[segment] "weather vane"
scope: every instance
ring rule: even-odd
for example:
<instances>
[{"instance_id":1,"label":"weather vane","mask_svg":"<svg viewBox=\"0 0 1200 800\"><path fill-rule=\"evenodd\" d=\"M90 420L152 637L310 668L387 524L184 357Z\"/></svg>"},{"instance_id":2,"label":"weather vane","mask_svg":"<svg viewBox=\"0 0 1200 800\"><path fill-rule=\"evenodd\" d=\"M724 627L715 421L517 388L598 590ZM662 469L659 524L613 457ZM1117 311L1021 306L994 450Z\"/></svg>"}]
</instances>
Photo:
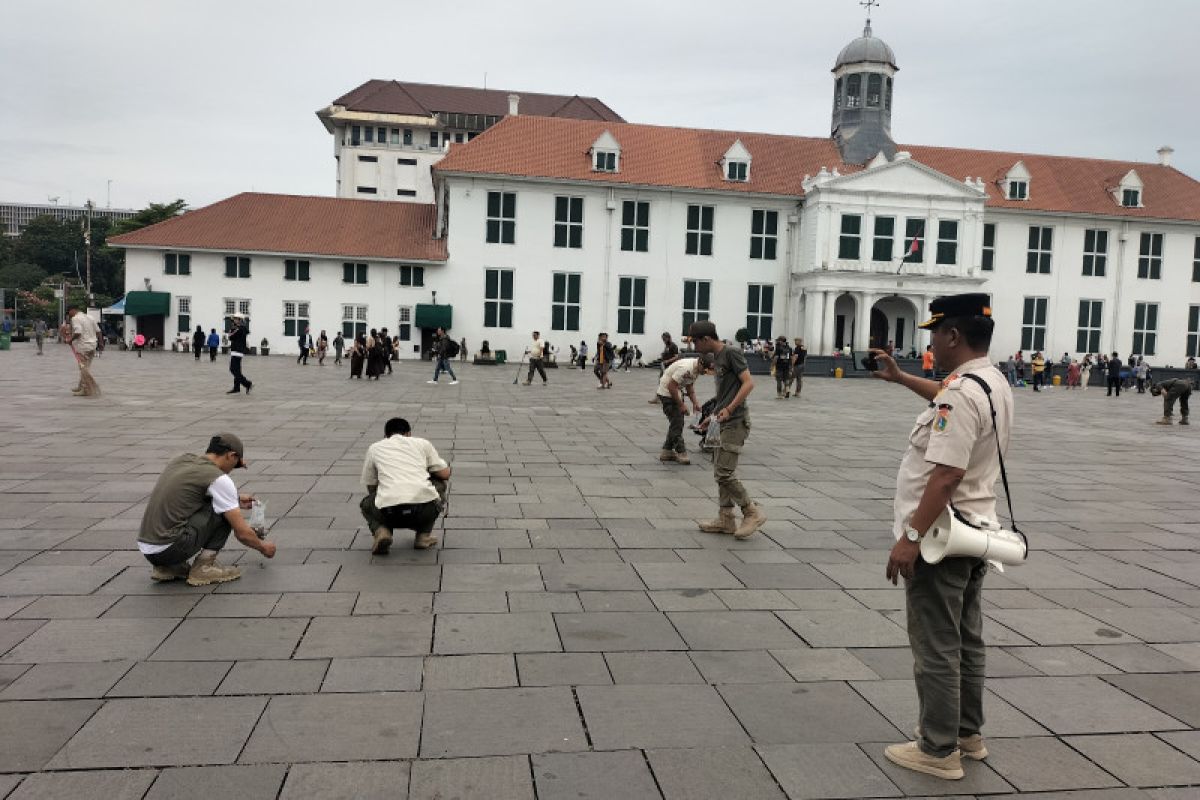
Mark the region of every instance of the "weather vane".
<instances>
[{"instance_id":1,"label":"weather vane","mask_svg":"<svg viewBox=\"0 0 1200 800\"><path fill-rule=\"evenodd\" d=\"M870 26L872 7L880 5L879 0L860 0L859 4L865 8L867 12L867 25Z\"/></svg>"}]
</instances>

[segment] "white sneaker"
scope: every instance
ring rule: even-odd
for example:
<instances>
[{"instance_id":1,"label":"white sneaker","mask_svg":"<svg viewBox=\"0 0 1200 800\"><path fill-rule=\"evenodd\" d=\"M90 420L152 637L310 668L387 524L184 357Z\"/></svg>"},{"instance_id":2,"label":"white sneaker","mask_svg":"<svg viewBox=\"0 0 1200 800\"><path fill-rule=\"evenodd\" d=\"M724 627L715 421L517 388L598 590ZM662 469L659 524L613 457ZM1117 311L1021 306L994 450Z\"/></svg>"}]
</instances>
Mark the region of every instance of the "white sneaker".
<instances>
[{"instance_id":1,"label":"white sneaker","mask_svg":"<svg viewBox=\"0 0 1200 800\"><path fill-rule=\"evenodd\" d=\"M435 384L438 382L435 380L427 380L426 383L429 384Z\"/></svg>"},{"instance_id":2,"label":"white sneaker","mask_svg":"<svg viewBox=\"0 0 1200 800\"><path fill-rule=\"evenodd\" d=\"M457 380L453 380L449 382L449 385L457 385L459 382Z\"/></svg>"}]
</instances>

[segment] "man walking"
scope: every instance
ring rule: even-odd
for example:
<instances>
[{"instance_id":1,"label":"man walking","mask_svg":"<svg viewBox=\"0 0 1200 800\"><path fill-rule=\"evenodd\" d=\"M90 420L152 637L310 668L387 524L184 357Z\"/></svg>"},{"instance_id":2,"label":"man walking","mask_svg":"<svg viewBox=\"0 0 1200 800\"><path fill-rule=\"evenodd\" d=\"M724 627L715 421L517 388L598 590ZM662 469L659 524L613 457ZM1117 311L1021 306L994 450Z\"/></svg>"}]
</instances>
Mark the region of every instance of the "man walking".
<instances>
[{"instance_id":1,"label":"man walking","mask_svg":"<svg viewBox=\"0 0 1200 800\"><path fill-rule=\"evenodd\" d=\"M1115 390L1117 398L1120 396L1121 386L1121 372L1122 364L1117 352L1114 352L1106 365L1107 396L1112 396Z\"/></svg>"},{"instance_id":2,"label":"man walking","mask_svg":"<svg viewBox=\"0 0 1200 800\"><path fill-rule=\"evenodd\" d=\"M933 380L935 377L935 362L931 344L930 344L922 355L922 369L924 378Z\"/></svg>"},{"instance_id":3,"label":"man walking","mask_svg":"<svg viewBox=\"0 0 1200 800\"><path fill-rule=\"evenodd\" d=\"M298 336L298 344L300 352L296 363L306 365L313 343L310 328L306 327L302 333Z\"/></svg>"},{"instance_id":4,"label":"man walking","mask_svg":"<svg viewBox=\"0 0 1200 800\"><path fill-rule=\"evenodd\" d=\"M713 370L713 356L706 354L695 358L685 359L675 359L662 376L657 390L659 402L668 421L668 432L658 459L663 462L673 461L685 465L690 464L682 434L687 407L684 392L691 401L693 413L699 414L701 406L695 395L694 383L702 375Z\"/></svg>"},{"instance_id":5,"label":"man walking","mask_svg":"<svg viewBox=\"0 0 1200 800\"><path fill-rule=\"evenodd\" d=\"M982 739L985 647L982 635L982 585L989 566L982 558L957 556L930 565L920 559L920 541L948 505L967 515L996 520L995 482L1000 473L998 451L1007 450L1013 417L1013 397L1007 381L987 356L994 326L988 294L964 294L938 298L930 304L931 318L918 326L930 330L935 359L949 375L941 383L905 374L885 352L874 351L881 367L875 376L904 386L929 402L917 419L897 476L893 531L896 541L887 563L886 578L896 584L899 577L905 580L907 625L912 652L919 713L917 740L886 747L886 758L901 767L953 781L964 777L960 758L984 759L988 755Z\"/></svg>"},{"instance_id":6,"label":"man walking","mask_svg":"<svg viewBox=\"0 0 1200 800\"><path fill-rule=\"evenodd\" d=\"M342 361L342 354L345 347L345 341L342 334L339 331L332 342L335 352L335 365L341 365Z\"/></svg>"},{"instance_id":7,"label":"man walking","mask_svg":"<svg viewBox=\"0 0 1200 800\"><path fill-rule=\"evenodd\" d=\"M719 493L719 513L716 519L700 524L699 529L705 532L731 534L740 540L749 537L765 523L766 517L760 506L751 500L736 474L739 458L750 429L749 413L746 400L755 387L745 357L736 347L726 346L718 336L714 323L710 321L697 321L690 326L689 333L695 349L700 354L713 354L717 387L715 410L705 425L719 424L719 444L714 456L714 473ZM741 507L743 515L740 525L735 521L734 505Z\"/></svg>"},{"instance_id":8,"label":"man walking","mask_svg":"<svg viewBox=\"0 0 1200 800\"><path fill-rule=\"evenodd\" d=\"M1032 357L1030 362L1033 374L1033 390L1038 393L1044 384L1046 362L1040 351L1036 351Z\"/></svg>"},{"instance_id":9,"label":"man walking","mask_svg":"<svg viewBox=\"0 0 1200 800\"><path fill-rule=\"evenodd\" d=\"M47 333L47 326L44 320L40 319L35 321L34 330L35 341L38 355L43 355L43 349L45 337Z\"/></svg>"},{"instance_id":10,"label":"man walking","mask_svg":"<svg viewBox=\"0 0 1200 800\"><path fill-rule=\"evenodd\" d=\"M802 338L796 338L794 341L795 345L792 352L791 367L792 380L794 383L794 391L792 395L797 398L801 395L803 376L807 356L807 352Z\"/></svg>"},{"instance_id":11,"label":"man walking","mask_svg":"<svg viewBox=\"0 0 1200 800\"><path fill-rule=\"evenodd\" d=\"M246 342L248 331L248 322L241 314L230 317L233 328L228 335L230 346L230 364L229 369L234 378L233 388L226 393L240 393L241 386L245 386L247 395L251 391L253 383L244 377L242 370L242 360L248 351Z\"/></svg>"},{"instance_id":12,"label":"man walking","mask_svg":"<svg viewBox=\"0 0 1200 800\"><path fill-rule=\"evenodd\" d=\"M608 377L608 374L615 356L615 347L608 340L608 334L603 332L599 334L596 348L594 373L600 382L599 389L610 389L612 384Z\"/></svg>"},{"instance_id":13,"label":"man walking","mask_svg":"<svg viewBox=\"0 0 1200 800\"><path fill-rule=\"evenodd\" d=\"M432 346L432 355L436 362L434 376L426 383L437 384L440 373L445 372L451 376L450 385L456 385L458 380L450 365L452 342L442 327L436 329L435 339Z\"/></svg>"},{"instance_id":14,"label":"man walking","mask_svg":"<svg viewBox=\"0 0 1200 800\"><path fill-rule=\"evenodd\" d=\"M238 436L223 432L212 437L204 455L184 454L170 461L155 485L144 512L137 540L139 550L152 566L151 578L162 583L184 578L189 585L201 586L235 580L241 576L240 567L219 565L215 560L231 532L239 542L268 558L275 556L276 544L263 540L264 532L251 529L239 510L252 507L254 497L240 494L230 475L233 469L245 467L243 444Z\"/></svg>"},{"instance_id":15,"label":"man walking","mask_svg":"<svg viewBox=\"0 0 1200 800\"><path fill-rule=\"evenodd\" d=\"M1160 425L1171 425L1174 406L1177 399L1180 405L1180 425L1189 425L1189 398L1193 388L1191 380L1182 378L1174 378L1155 383L1151 385L1150 391L1153 396L1163 396L1164 408L1164 414L1162 419L1155 422Z\"/></svg>"},{"instance_id":16,"label":"man walking","mask_svg":"<svg viewBox=\"0 0 1200 800\"><path fill-rule=\"evenodd\" d=\"M775 374L777 394L777 399L785 399L790 396L791 373L792 363L792 350L784 336L780 335L777 339L773 351L774 370Z\"/></svg>"},{"instance_id":17,"label":"man walking","mask_svg":"<svg viewBox=\"0 0 1200 800\"><path fill-rule=\"evenodd\" d=\"M215 361L220 343L220 339L214 327L212 328L206 340L206 346L207 346L210 359L210 363L215 362Z\"/></svg>"},{"instance_id":18,"label":"man walking","mask_svg":"<svg viewBox=\"0 0 1200 800\"><path fill-rule=\"evenodd\" d=\"M68 336L79 370L79 381L72 393L77 396L99 396L100 390L90 371L91 364L96 355L100 333L97 323L89 316L81 312L77 306L70 306L67 311L69 321Z\"/></svg>"},{"instance_id":19,"label":"man walking","mask_svg":"<svg viewBox=\"0 0 1200 800\"><path fill-rule=\"evenodd\" d=\"M523 385L527 386L531 385L532 380L535 370L540 374L544 386L548 384L548 380L544 367L545 344L540 338L540 334L537 330L532 332L532 341L527 351L529 356L529 364L528 368L527 379Z\"/></svg>"},{"instance_id":20,"label":"man walking","mask_svg":"<svg viewBox=\"0 0 1200 800\"><path fill-rule=\"evenodd\" d=\"M380 329L380 338L382 350L384 355L386 370L389 375L394 373L392 362L395 355L395 342L394 338L389 336L387 328Z\"/></svg>"},{"instance_id":21,"label":"man walking","mask_svg":"<svg viewBox=\"0 0 1200 800\"><path fill-rule=\"evenodd\" d=\"M385 425L385 438L371 445L367 450L362 473L362 481L368 492L359 505L373 535L372 554L385 555L391 546L394 528L410 529L415 532L414 548L426 549L438 543L432 532L446 494L446 484L452 471L428 440L411 436L411 425L403 418L391 418Z\"/></svg>"}]
</instances>

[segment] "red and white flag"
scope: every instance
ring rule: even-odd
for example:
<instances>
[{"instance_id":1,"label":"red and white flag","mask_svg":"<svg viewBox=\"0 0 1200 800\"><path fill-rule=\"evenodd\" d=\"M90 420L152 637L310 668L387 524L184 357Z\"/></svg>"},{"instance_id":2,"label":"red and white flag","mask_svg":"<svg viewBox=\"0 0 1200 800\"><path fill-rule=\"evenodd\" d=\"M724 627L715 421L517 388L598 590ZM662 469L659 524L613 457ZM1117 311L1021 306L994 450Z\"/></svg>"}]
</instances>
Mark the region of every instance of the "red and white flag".
<instances>
[{"instance_id":1,"label":"red and white flag","mask_svg":"<svg viewBox=\"0 0 1200 800\"><path fill-rule=\"evenodd\" d=\"M919 235L914 237L911 243L910 247L908 251L908 255L914 255L918 251L919 247L920 240Z\"/></svg>"}]
</instances>

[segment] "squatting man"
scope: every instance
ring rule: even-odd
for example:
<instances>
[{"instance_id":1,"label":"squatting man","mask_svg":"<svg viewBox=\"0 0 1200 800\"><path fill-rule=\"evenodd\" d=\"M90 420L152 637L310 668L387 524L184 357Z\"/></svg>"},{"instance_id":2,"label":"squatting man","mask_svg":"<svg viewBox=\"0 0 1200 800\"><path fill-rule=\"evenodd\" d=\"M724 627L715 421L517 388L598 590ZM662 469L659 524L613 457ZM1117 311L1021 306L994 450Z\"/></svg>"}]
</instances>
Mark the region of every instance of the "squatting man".
<instances>
[{"instance_id":1,"label":"squatting man","mask_svg":"<svg viewBox=\"0 0 1200 800\"><path fill-rule=\"evenodd\" d=\"M872 350L879 365L876 377L905 386L929 403L917 418L897 476L893 532L897 540L887 563L886 578L905 581L907 627L912 651L919 712L916 741L886 747L885 757L901 767L951 780L963 778L962 756L979 761L988 756L982 738L985 647L982 635L982 586L989 564L978 557L948 557L932 565L920 559L920 542L950 503L964 516L997 520L995 482L1001 471L998 453L1007 449L1013 418L1013 399L1007 380L987 357L994 326L987 294L963 294L935 299L930 306L931 318L918 327L930 330L933 359L950 375L941 382L906 374L885 351ZM990 393L971 377L985 381ZM995 407L994 427L989 395Z\"/></svg>"},{"instance_id":2,"label":"squatting man","mask_svg":"<svg viewBox=\"0 0 1200 800\"><path fill-rule=\"evenodd\" d=\"M385 555L393 542L393 529L409 529L415 532L414 547L421 550L433 547L439 541L433 534L434 525L444 506L451 469L428 440L412 436L409 421L395 416L385 423L385 438L372 444L366 452L361 479L368 493L360 503L360 509L373 535L372 554Z\"/></svg>"},{"instance_id":3,"label":"squatting man","mask_svg":"<svg viewBox=\"0 0 1200 800\"><path fill-rule=\"evenodd\" d=\"M184 579L193 587L231 581L241 577L240 567L219 565L216 560L231 531L239 542L268 558L275 557L276 544L262 539L243 517L240 509L252 507L253 495L240 495L230 475L234 469L246 467L243 444L238 436L228 433L219 433L211 438L204 455L183 454L169 462L155 485L144 513L137 541L139 549L152 566L151 579L162 582Z\"/></svg>"}]
</instances>

